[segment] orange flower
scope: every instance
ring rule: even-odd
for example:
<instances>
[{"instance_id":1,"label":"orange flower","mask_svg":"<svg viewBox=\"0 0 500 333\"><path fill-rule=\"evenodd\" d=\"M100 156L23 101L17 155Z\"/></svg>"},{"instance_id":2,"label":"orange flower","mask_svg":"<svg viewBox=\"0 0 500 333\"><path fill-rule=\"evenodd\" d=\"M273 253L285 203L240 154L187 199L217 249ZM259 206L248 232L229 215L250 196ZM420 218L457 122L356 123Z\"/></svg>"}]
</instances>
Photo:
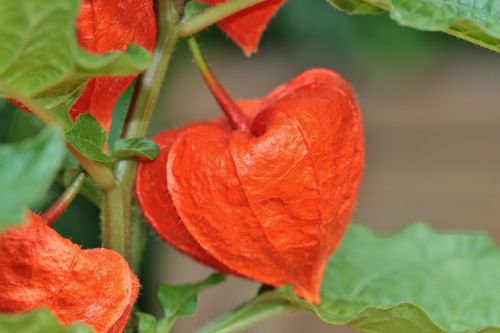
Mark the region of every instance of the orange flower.
<instances>
[{"instance_id":1,"label":"orange flower","mask_svg":"<svg viewBox=\"0 0 500 333\"><path fill-rule=\"evenodd\" d=\"M91 327L98 333L121 333L125 327L138 294L139 282L124 259L113 251L105 249L82 250L75 244L59 235L53 230L37 215L30 213L26 222L21 226L9 229L0 234L0 312L25 312L42 306L51 310L64 325L78 320Z\"/></svg>"},{"instance_id":2,"label":"orange flower","mask_svg":"<svg viewBox=\"0 0 500 333\"><path fill-rule=\"evenodd\" d=\"M138 172L136 190L139 203L147 219L162 238L181 251L206 264L224 272L232 273L275 286L292 284L299 295L314 303L319 302L319 290L326 262L339 243L351 218L360 182L364 160L364 150L361 117L351 88L340 76L330 70L314 69L300 75L287 84L280 86L262 100L240 101L239 106L252 122L251 133L231 130L227 122L198 123L176 130L160 133L155 140L163 150L155 161L141 161Z\"/></svg>"},{"instance_id":3,"label":"orange flower","mask_svg":"<svg viewBox=\"0 0 500 333\"><path fill-rule=\"evenodd\" d=\"M259 42L265 29L272 18L279 9L285 2L285 0L267 0L231 16L219 22L218 25L222 31L238 45L242 49L246 56L249 56L257 51ZM227 1L228 0L198 0L204 3L214 6L218 5Z\"/></svg>"}]
</instances>

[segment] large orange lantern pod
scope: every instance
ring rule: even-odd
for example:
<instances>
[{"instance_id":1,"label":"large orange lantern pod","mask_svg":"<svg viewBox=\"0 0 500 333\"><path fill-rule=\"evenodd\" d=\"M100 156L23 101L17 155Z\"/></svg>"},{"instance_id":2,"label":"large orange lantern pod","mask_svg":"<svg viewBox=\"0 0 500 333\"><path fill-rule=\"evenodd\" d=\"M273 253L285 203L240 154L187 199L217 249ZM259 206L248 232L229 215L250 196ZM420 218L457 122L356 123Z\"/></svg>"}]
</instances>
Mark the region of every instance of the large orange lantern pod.
<instances>
[{"instance_id":1,"label":"large orange lantern pod","mask_svg":"<svg viewBox=\"0 0 500 333\"><path fill-rule=\"evenodd\" d=\"M251 122L250 132L231 129L227 122L218 120L211 123L200 123L159 134L154 140L163 148L160 157L154 161L140 161L136 189L139 203L148 221L163 239L181 251L206 264L224 272L229 272L278 287L290 283L299 295L312 302L318 303L320 286L326 262L341 240L351 218L359 188L364 162L364 148L361 115L350 87L337 73L324 69L312 69L300 75L287 84L280 86L263 99L238 102L239 106Z\"/></svg>"},{"instance_id":2,"label":"large orange lantern pod","mask_svg":"<svg viewBox=\"0 0 500 333\"><path fill-rule=\"evenodd\" d=\"M0 312L14 313L23 312L42 307L50 309L63 325L79 321L94 329L98 333L118 333L124 330L138 294L139 282L124 259L114 251L102 249L81 250L79 246L60 236L53 230L37 215L31 213L22 226L12 228L0 233Z\"/></svg>"}]
</instances>

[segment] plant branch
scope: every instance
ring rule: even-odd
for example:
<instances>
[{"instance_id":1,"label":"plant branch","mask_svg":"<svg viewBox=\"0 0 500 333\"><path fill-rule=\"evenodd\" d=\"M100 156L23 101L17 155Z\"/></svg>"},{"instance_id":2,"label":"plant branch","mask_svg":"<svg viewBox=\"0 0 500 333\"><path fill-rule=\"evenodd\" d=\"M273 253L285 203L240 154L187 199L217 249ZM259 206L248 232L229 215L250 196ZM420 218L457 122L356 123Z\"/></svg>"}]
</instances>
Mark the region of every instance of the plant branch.
<instances>
[{"instance_id":1,"label":"plant branch","mask_svg":"<svg viewBox=\"0 0 500 333\"><path fill-rule=\"evenodd\" d=\"M170 0L160 0L158 4L158 18L159 34L157 44L153 54L153 64L138 80L121 137L126 138L144 137L147 133L151 119L165 75L167 71L174 48L178 39L177 34L177 24L178 18L174 3ZM137 162L133 160L124 160L117 163L115 170L118 178L126 188L132 188L135 178Z\"/></svg>"},{"instance_id":2,"label":"plant branch","mask_svg":"<svg viewBox=\"0 0 500 333\"><path fill-rule=\"evenodd\" d=\"M130 212L123 204L126 194L123 189L118 183L113 188L102 192L101 221L101 227L103 247L114 250L122 255L130 262L131 258L130 243Z\"/></svg>"},{"instance_id":3,"label":"plant branch","mask_svg":"<svg viewBox=\"0 0 500 333\"><path fill-rule=\"evenodd\" d=\"M225 18L243 10L265 1L267 0L231 0L206 10L203 13L190 17L183 22L179 30L179 36L184 37L193 35L199 32Z\"/></svg>"},{"instance_id":4,"label":"plant branch","mask_svg":"<svg viewBox=\"0 0 500 333\"><path fill-rule=\"evenodd\" d=\"M194 36L188 38L189 47L200 72L212 94L225 114L233 129L250 133L250 127L245 116L230 96L206 63L204 58L202 55L198 45Z\"/></svg>"},{"instance_id":5,"label":"plant branch","mask_svg":"<svg viewBox=\"0 0 500 333\"><path fill-rule=\"evenodd\" d=\"M262 321L293 312L299 310L299 308L294 306L288 301L275 297L271 292L270 295L263 294L257 297L253 300L236 308L235 310L226 314L198 330L196 333L230 333L237 332L250 327Z\"/></svg>"},{"instance_id":6,"label":"plant branch","mask_svg":"<svg viewBox=\"0 0 500 333\"><path fill-rule=\"evenodd\" d=\"M75 148L71 144L67 143L66 145L69 151L74 155L81 165L93 179L97 185L102 191L102 205L101 209L102 233L102 238L103 246L114 250L120 253L130 261L130 234L129 217L130 213L122 204L125 193L108 165L88 159L84 156ZM60 118L53 115L31 99L13 94L12 97L24 104L27 107L47 124L56 126L64 132L72 125L69 119ZM49 212L49 221L52 219Z\"/></svg>"},{"instance_id":7,"label":"plant branch","mask_svg":"<svg viewBox=\"0 0 500 333\"><path fill-rule=\"evenodd\" d=\"M85 177L82 186L79 191L79 194L84 197L92 204L97 207L100 207L101 201L101 191L90 177ZM64 187L68 187L68 182L65 175L68 170L60 172L57 176L56 180L58 184ZM82 171L80 170L73 175L72 179L75 179L75 174L77 175Z\"/></svg>"},{"instance_id":8,"label":"plant branch","mask_svg":"<svg viewBox=\"0 0 500 333\"><path fill-rule=\"evenodd\" d=\"M60 216L66 209L76 196L80 190L84 182L85 177L85 173L79 173L74 179L71 183L57 200L42 214L42 218L49 224L47 225L52 225Z\"/></svg>"},{"instance_id":9,"label":"plant branch","mask_svg":"<svg viewBox=\"0 0 500 333\"><path fill-rule=\"evenodd\" d=\"M116 181L111 169L110 170L109 166L103 163L90 160L85 157L75 148L71 145L67 143L67 147L72 154L76 157L80 164L94 180L98 187L103 191L110 190L116 186Z\"/></svg>"},{"instance_id":10,"label":"plant branch","mask_svg":"<svg viewBox=\"0 0 500 333\"><path fill-rule=\"evenodd\" d=\"M71 125L69 118L58 117L53 114L37 103L33 98L27 97L8 87L0 84L0 91L6 92L10 99L12 99L22 104L27 108L47 125L54 126L64 131Z\"/></svg>"},{"instance_id":11,"label":"plant branch","mask_svg":"<svg viewBox=\"0 0 500 333\"><path fill-rule=\"evenodd\" d=\"M1 89L8 91L8 95L12 98L18 101L24 105L45 123L50 126L54 126L58 128L63 132L69 128L72 124L70 119L66 117L58 117L41 106L31 98L21 95L2 86ZM100 188L105 190L113 187L115 183L115 179L111 170L107 165L88 159L82 155L73 147L67 143L67 147L79 161L82 166L93 179Z\"/></svg>"},{"instance_id":12,"label":"plant branch","mask_svg":"<svg viewBox=\"0 0 500 333\"><path fill-rule=\"evenodd\" d=\"M126 138L144 137L147 133L163 81L167 71L173 51L178 40L177 28L179 19L174 0L157 0L157 24L159 33L153 55L153 65L139 77L121 137ZM139 218L135 218L131 222L132 196L136 176L137 160L130 159L117 162L114 171L122 190L122 196L120 201L123 211L129 240L131 240L129 261L137 272L142 252L142 235L135 235L144 229L135 224L142 223ZM111 205L117 205L111 199L105 201Z\"/></svg>"}]
</instances>

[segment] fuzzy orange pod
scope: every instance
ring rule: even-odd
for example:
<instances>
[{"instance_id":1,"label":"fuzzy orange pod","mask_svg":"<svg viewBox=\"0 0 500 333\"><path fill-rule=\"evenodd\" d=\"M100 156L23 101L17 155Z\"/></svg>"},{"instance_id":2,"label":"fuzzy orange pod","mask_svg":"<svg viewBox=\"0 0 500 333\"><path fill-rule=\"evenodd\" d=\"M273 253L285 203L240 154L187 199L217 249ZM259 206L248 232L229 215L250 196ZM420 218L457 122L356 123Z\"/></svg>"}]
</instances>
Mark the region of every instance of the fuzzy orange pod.
<instances>
[{"instance_id":1,"label":"fuzzy orange pod","mask_svg":"<svg viewBox=\"0 0 500 333\"><path fill-rule=\"evenodd\" d=\"M142 46L149 51L153 50L156 39L156 21L153 0L84 0L77 21L77 36L80 46L88 52L99 54L109 51L124 51L131 42ZM95 78L88 82L82 94L72 107L70 113L73 119L89 111L108 132L111 125L113 109L119 97L138 75L133 75L125 77L105 77Z\"/></svg>"},{"instance_id":2,"label":"fuzzy orange pod","mask_svg":"<svg viewBox=\"0 0 500 333\"><path fill-rule=\"evenodd\" d=\"M40 216L30 213L26 221L22 226L11 228L0 234L0 312L14 313L23 312L42 307L49 308L64 325L79 321L94 329L98 333L121 333L126 326L134 303L138 296L139 282L124 259L114 251L102 249L81 250L79 246L62 237L45 223Z\"/></svg>"},{"instance_id":3,"label":"fuzzy orange pod","mask_svg":"<svg viewBox=\"0 0 500 333\"><path fill-rule=\"evenodd\" d=\"M233 130L223 121L196 124L159 134L155 139L162 149L160 157L154 161L140 161L136 186L138 201L148 221L159 235L174 247L200 261L219 270L232 273L278 287L290 283L299 295L312 302L318 303L320 286L326 262L341 240L351 218L359 188L364 162L364 145L361 115L350 86L335 72L324 69L314 69L305 72L287 84L280 86L263 99L238 102L240 108L252 122L251 133Z\"/></svg>"},{"instance_id":4,"label":"fuzzy orange pod","mask_svg":"<svg viewBox=\"0 0 500 333\"><path fill-rule=\"evenodd\" d=\"M246 56L249 56L257 51L260 40L269 22L276 13L285 2L285 0L267 0L237 13L217 23L220 29L241 48ZM212 6L216 6L228 0L198 0Z\"/></svg>"}]
</instances>

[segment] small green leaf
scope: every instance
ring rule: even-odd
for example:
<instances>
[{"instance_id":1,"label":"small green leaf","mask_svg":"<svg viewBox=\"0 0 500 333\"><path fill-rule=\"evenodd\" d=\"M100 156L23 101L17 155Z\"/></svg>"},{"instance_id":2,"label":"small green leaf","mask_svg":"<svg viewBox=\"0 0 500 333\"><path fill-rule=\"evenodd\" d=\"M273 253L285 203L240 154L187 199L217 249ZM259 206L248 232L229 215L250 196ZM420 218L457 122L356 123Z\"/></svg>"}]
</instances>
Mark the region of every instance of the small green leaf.
<instances>
[{"instance_id":1,"label":"small green leaf","mask_svg":"<svg viewBox=\"0 0 500 333\"><path fill-rule=\"evenodd\" d=\"M425 0L421 1L409 0L327 0L335 6L350 13L357 14L371 13L374 6L389 12L390 17L401 25L425 31L442 31L497 52L500 52L500 2L496 0Z\"/></svg>"},{"instance_id":2,"label":"small green leaf","mask_svg":"<svg viewBox=\"0 0 500 333\"><path fill-rule=\"evenodd\" d=\"M61 325L54 315L49 311L45 309L38 309L27 313L21 314L4 314L0 313L0 333L15 333L13 332L26 333L91 333L95 331L79 323L77 323L67 326Z\"/></svg>"},{"instance_id":3,"label":"small green leaf","mask_svg":"<svg viewBox=\"0 0 500 333\"><path fill-rule=\"evenodd\" d=\"M172 318L179 316L190 316L195 312L197 305L197 297L198 293L205 289L221 283L225 280L224 276L220 274L214 274L200 282L192 284L177 285L163 284L159 286L157 293L158 299L164 311L165 317Z\"/></svg>"},{"instance_id":4,"label":"small green leaf","mask_svg":"<svg viewBox=\"0 0 500 333\"><path fill-rule=\"evenodd\" d=\"M158 321L156 328L156 332L161 333L169 331L177 316L190 316L196 311L198 294L203 290L223 282L225 279L223 275L219 274L214 274L200 282L192 284L175 285L165 284L160 285L157 292L157 297L164 311L164 318ZM150 333L152 326L152 320L151 316L141 316L142 325L144 329L141 333Z\"/></svg>"},{"instance_id":5,"label":"small green leaf","mask_svg":"<svg viewBox=\"0 0 500 333\"><path fill-rule=\"evenodd\" d=\"M145 313L139 313L139 326L138 324L139 333L165 333L169 332L178 316L190 316L195 312L197 305L197 295L203 290L220 283L225 280L224 276L220 274L214 274L200 282L192 284L177 285L163 284L158 288L157 297L164 311L164 317L158 320L152 315Z\"/></svg>"},{"instance_id":6,"label":"small green leaf","mask_svg":"<svg viewBox=\"0 0 500 333\"><path fill-rule=\"evenodd\" d=\"M158 145L153 141L146 138L131 138L129 139L120 139L115 142L113 152L113 157L116 159L120 159L140 157L144 157L152 160L158 156L160 149Z\"/></svg>"},{"instance_id":7,"label":"small green leaf","mask_svg":"<svg viewBox=\"0 0 500 333\"><path fill-rule=\"evenodd\" d=\"M155 317L149 314L140 312L142 313L138 313L139 319L138 329L139 333L158 333L157 330L157 321Z\"/></svg>"},{"instance_id":8,"label":"small green leaf","mask_svg":"<svg viewBox=\"0 0 500 333\"><path fill-rule=\"evenodd\" d=\"M359 225L352 225L338 250L329 262L322 285L322 304L316 307L301 300L287 287L278 291L294 302L312 311L325 322L346 325L371 333L399 333L403 332L422 333L500 332L500 253L490 238L480 235L454 234L438 234L419 222L407 228L400 233L387 237L379 236Z\"/></svg>"},{"instance_id":9,"label":"small green leaf","mask_svg":"<svg viewBox=\"0 0 500 333\"><path fill-rule=\"evenodd\" d=\"M132 45L124 52L109 52L102 55L95 55L82 51L76 39L75 24L80 5L80 0L0 0L0 91L0 97L7 97L19 100L31 109L35 107L50 111L52 115L68 123L67 110L79 96L88 80L96 76L112 76L127 75L145 70L151 62L151 56L143 47Z\"/></svg>"},{"instance_id":10,"label":"small green leaf","mask_svg":"<svg viewBox=\"0 0 500 333\"><path fill-rule=\"evenodd\" d=\"M184 11L184 18L185 20L191 17L202 13L210 7L206 4L193 0L188 2L185 6Z\"/></svg>"},{"instance_id":11,"label":"small green leaf","mask_svg":"<svg viewBox=\"0 0 500 333\"><path fill-rule=\"evenodd\" d=\"M385 11L378 7L370 5L362 0L326 0L335 7L346 12L350 14L377 14Z\"/></svg>"},{"instance_id":12,"label":"small green leaf","mask_svg":"<svg viewBox=\"0 0 500 333\"><path fill-rule=\"evenodd\" d=\"M69 143L83 155L89 159L105 163L112 162L112 158L103 152L106 141L106 133L104 129L90 113L86 113L81 115L77 118L76 123L65 132L65 137L68 143Z\"/></svg>"},{"instance_id":13,"label":"small green leaf","mask_svg":"<svg viewBox=\"0 0 500 333\"><path fill-rule=\"evenodd\" d=\"M26 208L28 204L34 203L42 198L48 190L56 175L58 170L62 164L65 153L65 149L61 134L57 129L47 128L36 136L17 143L7 144L0 145L0 230L10 225L24 221Z\"/></svg>"}]
</instances>

